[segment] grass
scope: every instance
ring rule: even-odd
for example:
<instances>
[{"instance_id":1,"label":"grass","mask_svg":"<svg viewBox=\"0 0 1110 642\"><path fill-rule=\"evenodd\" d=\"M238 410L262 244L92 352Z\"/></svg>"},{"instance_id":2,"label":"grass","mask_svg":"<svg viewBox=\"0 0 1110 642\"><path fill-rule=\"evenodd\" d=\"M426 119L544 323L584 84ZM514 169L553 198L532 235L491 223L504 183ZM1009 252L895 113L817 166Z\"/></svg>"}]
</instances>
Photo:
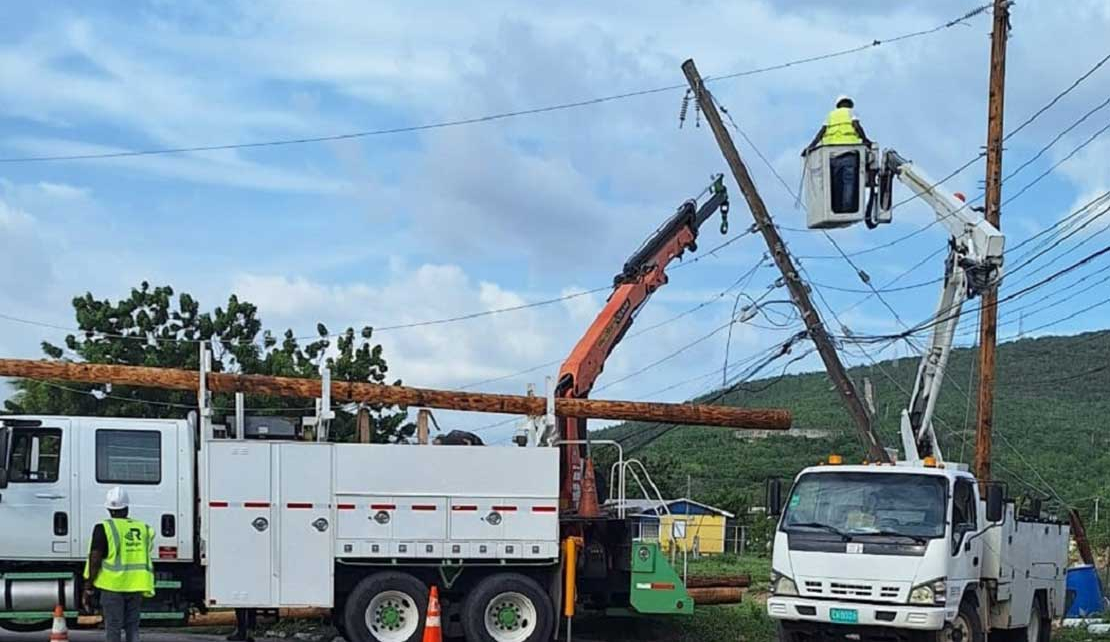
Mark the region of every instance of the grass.
<instances>
[{"instance_id":1,"label":"grass","mask_svg":"<svg viewBox=\"0 0 1110 642\"><path fill-rule=\"evenodd\" d=\"M704 642L710 640L742 640L746 642L771 642L774 638L774 624L766 614L764 606L753 601L737 605L697 607L693 616L649 617L638 616L618 617L590 616L575 620L575 638L613 642Z\"/></svg>"},{"instance_id":2,"label":"grass","mask_svg":"<svg viewBox=\"0 0 1110 642\"><path fill-rule=\"evenodd\" d=\"M752 556L721 555L689 560L689 576L708 576L749 574L752 579L752 587L741 604L696 607L694 615L688 617L680 616L658 617L634 616L621 617L605 616L583 616L575 621L575 636L584 639L612 642L703 642L709 640L741 640L745 642L770 642L775 639L773 622L767 615L761 594L768 590L771 560ZM676 564L681 573L681 561Z\"/></svg>"},{"instance_id":3,"label":"grass","mask_svg":"<svg viewBox=\"0 0 1110 642\"><path fill-rule=\"evenodd\" d=\"M689 560L689 575L696 576L736 575L745 574L750 575L752 581L751 590L761 592L768 590L769 586L771 568L770 559L762 557L729 555L718 555ZM681 562L675 564L681 573Z\"/></svg>"}]
</instances>

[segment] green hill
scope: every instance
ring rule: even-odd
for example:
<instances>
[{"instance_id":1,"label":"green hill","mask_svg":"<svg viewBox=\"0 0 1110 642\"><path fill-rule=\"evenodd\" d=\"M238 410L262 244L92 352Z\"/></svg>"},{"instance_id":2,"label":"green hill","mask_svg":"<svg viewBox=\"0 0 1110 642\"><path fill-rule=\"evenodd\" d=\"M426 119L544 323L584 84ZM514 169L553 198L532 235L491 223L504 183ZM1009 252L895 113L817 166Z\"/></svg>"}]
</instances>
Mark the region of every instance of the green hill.
<instances>
[{"instance_id":1,"label":"green hill","mask_svg":"<svg viewBox=\"0 0 1110 642\"><path fill-rule=\"evenodd\" d=\"M1009 482L1012 495L1031 494L1064 501L1091 515L1095 496L1110 497L1110 362L1110 330L1072 336L1023 339L1000 345L998 353L994 451L995 478ZM787 376L759 392L737 391L724 396L718 403L756 407L782 407L794 412L793 428L827 435L819 438L781 435L743 439L744 433L717 428L683 427L672 430L643 448L634 448L641 437L662 431L657 425L625 423L597 433L601 437L626 441L636 457L642 458L665 493L677 497L689 493L696 499L740 511L761 501L762 483L769 476L788 478L832 453L842 454L846 461L862 461L863 453L849 417L825 374L818 372ZM972 348L953 351L934 421L947 461L969 461L973 458L976 378L971 374L978 355ZM879 362L876 366L854 368L849 372L858 385L866 376L873 382L878 428L884 445L897 447L900 413L907 400L919 362L916 357ZM750 389L757 390L773 381L751 382ZM715 400L718 394L708 393L698 399Z\"/></svg>"}]
</instances>

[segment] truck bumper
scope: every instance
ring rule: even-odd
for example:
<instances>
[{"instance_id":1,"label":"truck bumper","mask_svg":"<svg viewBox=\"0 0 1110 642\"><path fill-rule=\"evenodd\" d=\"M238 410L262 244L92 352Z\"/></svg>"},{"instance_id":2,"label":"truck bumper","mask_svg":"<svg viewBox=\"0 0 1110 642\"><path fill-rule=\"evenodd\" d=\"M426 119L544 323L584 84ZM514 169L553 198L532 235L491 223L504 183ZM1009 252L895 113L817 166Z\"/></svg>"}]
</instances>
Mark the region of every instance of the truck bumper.
<instances>
[{"instance_id":1,"label":"truck bumper","mask_svg":"<svg viewBox=\"0 0 1110 642\"><path fill-rule=\"evenodd\" d=\"M776 596L768 599L767 610L770 617L786 624L793 623L806 623L850 627L888 627L902 629L927 630L941 630L945 624L945 611L943 607L921 607L897 604L878 604L807 599L802 597L788 597ZM845 624L833 620L830 615L830 609L841 609L855 611L857 615L857 622L849 624Z\"/></svg>"}]
</instances>

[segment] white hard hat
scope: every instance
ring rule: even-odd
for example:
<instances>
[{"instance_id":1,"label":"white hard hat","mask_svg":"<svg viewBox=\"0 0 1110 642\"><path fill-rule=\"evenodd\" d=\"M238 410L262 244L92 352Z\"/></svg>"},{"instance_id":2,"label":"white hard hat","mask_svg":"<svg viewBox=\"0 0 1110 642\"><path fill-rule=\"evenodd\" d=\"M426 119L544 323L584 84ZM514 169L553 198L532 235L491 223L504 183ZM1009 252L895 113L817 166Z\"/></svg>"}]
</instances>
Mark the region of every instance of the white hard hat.
<instances>
[{"instance_id":1,"label":"white hard hat","mask_svg":"<svg viewBox=\"0 0 1110 642\"><path fill-rule=\"evenodd\" d=\"M110 489L106 496L105 507L110 510L119 510L128 508L129 504L129 497L127 492L121 487L117 486Z\"/></svg>"},{"instance_id":2,"label":"white hard hat","mask_svg":"<svg viewBox=\"0 0 1110 642\"><path fill-rule=\"evenodd\" d=\"M844 101L848 101L854 105L854 101L850 95L840 94L836 99L834 105L838 105Z\"/></svg>"}]
</instances>

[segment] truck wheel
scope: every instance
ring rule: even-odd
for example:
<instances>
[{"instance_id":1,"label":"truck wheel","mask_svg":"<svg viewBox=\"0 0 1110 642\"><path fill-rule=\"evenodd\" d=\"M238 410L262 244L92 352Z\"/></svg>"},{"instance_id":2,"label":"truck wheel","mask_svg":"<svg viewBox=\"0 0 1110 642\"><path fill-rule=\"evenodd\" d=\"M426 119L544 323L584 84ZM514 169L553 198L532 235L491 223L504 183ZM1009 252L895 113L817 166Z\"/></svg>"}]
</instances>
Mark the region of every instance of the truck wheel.
<instances>
[{"instance_id":1,"label":"truck wheel","mask_svg":"<svg viewBox=\"0 0 1110 642\"><path fill-rule=\"evenodd\" d=\"M45 631L50 630L52 626L52 619L44 620L0 620L0 629L4 629L16 633L27 633Z\"/></svg>"},{"instance_id":2,"label":"truck wheel","mask_svg":"<svg viewBox=\"0 0 1110 642\"><path fill-rule=\"evenodd\" d=\"M426 613L429 588L422 582L409 574L397 572L383 572L364 578L353 590L347 598L344 613L345 633L351 642L417 642L422 637L423 621Z\"/></svg>"},{"instance_id":3,"label":"truck wheel","mask_svg":"<svg viewBox=\"0 0 1110 642\"><path fill-rule=\"evenodd\" d=\"M475 642L545 642L551 639L554 622L554 610L551 600L537 582L523 575L512 573L504 573L490 576L481 581L470 593L463 608L462 623L466 639Z\"/></svg>"},{"instance_id":4,"label":"truck wheel","mask_svg":"<svg viewBox=\"0 0 1110 642\"><path fill-rule=\"evenodd\" d=\"M1028 626L1023 630L1019 629L1018 632L1024 633L1024 636L1019 635L1015 635L1016 642L1049 642L1051 633L1051 621L1047 612L1047 608L1041 595L1036 595L1032 604L1029 622Z\"/></svg>"},{"instance_id":5,"label":"truck wheel","mask_svg":"<svg viewBox=\"0 0 1110 642\"><path fill-rule=\"evenodd\" d=\"M965 600L961 603L956 619L951 623L945 626L938 634L939 642L984 642L985 638L977 608L971 601Z\"/></svg>"}]
</instances>

